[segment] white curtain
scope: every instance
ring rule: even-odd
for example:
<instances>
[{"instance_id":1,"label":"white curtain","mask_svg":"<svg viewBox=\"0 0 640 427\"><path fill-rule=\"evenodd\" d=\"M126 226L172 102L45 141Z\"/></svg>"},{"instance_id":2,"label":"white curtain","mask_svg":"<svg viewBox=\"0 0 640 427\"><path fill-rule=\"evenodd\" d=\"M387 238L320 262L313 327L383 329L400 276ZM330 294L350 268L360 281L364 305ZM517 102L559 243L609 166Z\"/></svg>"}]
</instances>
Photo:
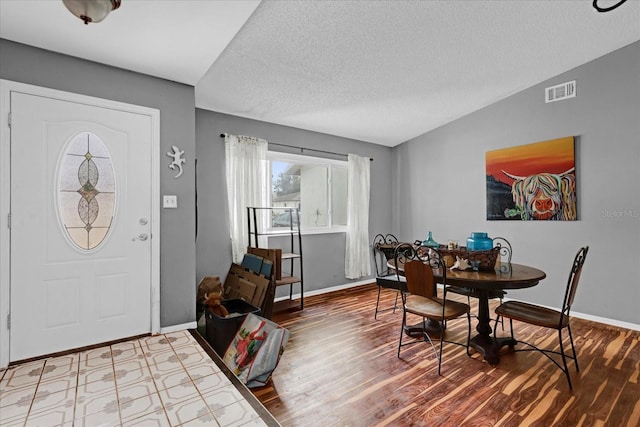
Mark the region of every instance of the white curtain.
<instances>
[{"instance_id":1,"label":"white curtain","mask_svg":"<svg viewBox=\"0 0 640 427\"><path fill-rule=\"evenodd\" d=\"M348 154L348 159L347 226L345 255L345 278L354 279L371 275L369 244L369 209L370 187L370 159L352 154Z\"/></svg>"},{"instance_id":2,"label":"white curtain","mask_svg":"<svg viewBox=\"0 0 640 427\"><path fill-rule=\"evenodd\" d=\"M266 207L268 191L268 166L267 155L268 145L266 140L245 136L225 135L226 170L227 192L229 211L231 245L233 262L240 263L249 244L247 212L247 207ZM263 218L262 211L258 211L259 217ZM262 226L260 220L258 226Z\"/></svg>"}]
</instances>

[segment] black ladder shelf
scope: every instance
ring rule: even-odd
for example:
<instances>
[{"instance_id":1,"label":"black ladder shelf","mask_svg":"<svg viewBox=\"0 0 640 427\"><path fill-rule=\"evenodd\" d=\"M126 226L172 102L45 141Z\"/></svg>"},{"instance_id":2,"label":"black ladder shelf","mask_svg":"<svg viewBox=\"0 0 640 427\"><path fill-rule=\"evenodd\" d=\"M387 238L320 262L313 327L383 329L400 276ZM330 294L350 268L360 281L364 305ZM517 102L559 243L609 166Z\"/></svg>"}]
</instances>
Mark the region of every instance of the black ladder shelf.
<instances>
[{"instance_id":1,"label":"black ladder shelf","mask_svg":"<svg viewBox=\"0 0 640 427\"><path fill-rule=\"evenodd\" d=\"M300 229L300 213L298 208L266 207L247 207L248 231L249 246L259 248L259 236L289 236L287 252L283 249L278 252L279 257L274 266L275 271L274 278L276 287L289 285L289 298L275 302L273 308L274 312L296 309L303 310L304 300L302 244ZM268 232L259 229L258 220L259 211L268 211L271 216L273 211L286 212L288 226L272 230ZM299 300L293 298L294 284L299 284L300 292ZM294 275L297 263L299 276ZM287 272L283 267L288 267Z\"/></svg>"}]
</instances>

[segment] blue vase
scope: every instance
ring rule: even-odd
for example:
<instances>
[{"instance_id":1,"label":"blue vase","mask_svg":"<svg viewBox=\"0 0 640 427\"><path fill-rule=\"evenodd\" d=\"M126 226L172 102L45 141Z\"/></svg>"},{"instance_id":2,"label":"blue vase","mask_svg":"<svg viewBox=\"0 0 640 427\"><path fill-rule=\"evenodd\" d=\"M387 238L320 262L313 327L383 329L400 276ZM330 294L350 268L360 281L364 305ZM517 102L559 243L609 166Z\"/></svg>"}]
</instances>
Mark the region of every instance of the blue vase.
<instances>
[{"instance_id":1,"label":"blue vase","mask_svg":"<svg viewBox=\"0 0 640 427\"><path fill-rule=\"evenodd\" d=\"M422 242L422 246L430 247L434 248L438 248L439 246L439 244L433 239L431 230L428 233L427 239Z\"/></svg>"},{"instance_id":2,"label":"blue vase","mask_svg":"<svg viewBox=\"0 0 640 427\"><path fill-rule=\"evenodd\" d=\"M472 251L491 250L493 246L493 242L491 238L488 237L486 232L472 232L470 237L467 240L467 250Z\"/></svg>"}]
</instances>

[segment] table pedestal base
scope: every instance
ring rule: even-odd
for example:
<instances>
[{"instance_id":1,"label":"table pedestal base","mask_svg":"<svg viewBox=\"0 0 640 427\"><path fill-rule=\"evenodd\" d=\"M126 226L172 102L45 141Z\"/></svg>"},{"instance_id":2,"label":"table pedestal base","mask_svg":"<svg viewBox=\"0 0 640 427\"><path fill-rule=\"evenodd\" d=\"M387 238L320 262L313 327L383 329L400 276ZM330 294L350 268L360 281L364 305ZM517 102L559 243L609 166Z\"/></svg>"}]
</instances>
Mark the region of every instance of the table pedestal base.
<instances>
[{"instance_id":1,"label":"table pedestal base","mask_svg":"<svg viewBox=\"0 0 640 427\"><path fill-rule=\"evenodd\" d=\"M423 336L423 330L426 329L426 331L430 337L437 338L439 339L440 336L441 326L440 322L428 319L427 318L426 325L425 329L422 322L414 325L405 325L404 329L404 333L409 336L413 338L421 339Z\"/></svg>"},{"instance_id":2,"label":"table pedestal base","mask_svg":"<svg viewBox=\"0 0 640 427\"><path fill-rule=\"evenodd\" d=\"M471 339L470 346L481 354L486 361L491 365L496 365L499 363L501 347L508 345L512 350L517 342L509 337L499 338L495 339L489 336L483 335L477 335Z\"/></svg>"}]
</instances>

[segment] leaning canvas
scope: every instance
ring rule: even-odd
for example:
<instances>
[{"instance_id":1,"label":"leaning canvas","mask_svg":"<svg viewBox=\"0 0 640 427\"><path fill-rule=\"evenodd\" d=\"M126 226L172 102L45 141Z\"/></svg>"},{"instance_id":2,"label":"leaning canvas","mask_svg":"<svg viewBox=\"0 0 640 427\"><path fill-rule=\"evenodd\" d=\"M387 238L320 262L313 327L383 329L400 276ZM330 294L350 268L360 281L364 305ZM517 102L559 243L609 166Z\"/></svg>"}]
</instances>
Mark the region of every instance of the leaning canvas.
<instances>
[{"instance_id":1,"label":"leaning canvas","mask_svg":"<svg viewBox=\"0 0 640 427\"><path fill-rule=\"evenodd\" d=\"M575 149L574 136L486 152L486 186L487 220L513 220L568 221L577 220Z\"/></svg>"}]
</instances>

